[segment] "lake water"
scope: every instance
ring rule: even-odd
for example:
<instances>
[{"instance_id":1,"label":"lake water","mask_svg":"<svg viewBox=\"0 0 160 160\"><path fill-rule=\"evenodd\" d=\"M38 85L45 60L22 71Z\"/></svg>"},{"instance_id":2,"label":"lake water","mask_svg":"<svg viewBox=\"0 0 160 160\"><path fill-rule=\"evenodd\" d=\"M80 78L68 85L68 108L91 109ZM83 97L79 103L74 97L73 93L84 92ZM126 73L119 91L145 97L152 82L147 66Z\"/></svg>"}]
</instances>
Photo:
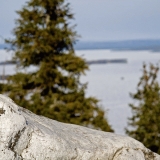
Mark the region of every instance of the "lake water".
<instances>
[{"instance_id":1,"label":"lake water","mask_svg":"<svg viewBox=\"0 0 160 160\"><path fill-rule=\"evenodd\" d=\"M121 51L99 50L85 50L83 51L77 51L76 53L81 56L88 60L104 59L125 58L127 59L128 63L121 64L117 64L91 65L90 67L90 71L86 72L86 76L82 77L82 81L88 83L87 95L97 97L100 101L100 103L107 112L108 109L107 115L109 122L112 126L116 133L121 134L125 134L124 128L127 126L127 118L131 116L131 112L130 108L128 104L133 102L128 93L132 93L136 92L136 87L142 73L142 66L144 62L147 64L151 63L155 64L159 63L160 57L160 53L155 52L143 51Z\"/></svg>"},{"instance_id":2,"label":"lake water","mask_svg":"<svg viewBox=\"0 0 160 160\"><path fill-rule=\"evenodd\" d=\"M99 50L80 50L75 53L80 56L81 56L87 60L108 59L126 58L128 62L123 64L102 64L90 65L90 70L86 72L86 75L81 77L81 82L88 82L87 96L94 96L100 100L100 104L106 112L106 117L107 116L110 123L117 134L125 134L124 128L127 126L127 118L131 116L131 112L130 108L128 104L133 102L128 93L133 93L136 91L136 87L140 77L142 74L142 66L144 62L147 64L151 63L155 64L159 63L160 59L160 53L156 52L142 51L121 51ZM9 60L12 53L7 53L3 50L0 50L0 61ZM15 72L15 68L12 66L5 66L5 74L11 74ZM3 72L3 66L0 66L0 74L4 73Z\"/></svg>"}]
</instances>

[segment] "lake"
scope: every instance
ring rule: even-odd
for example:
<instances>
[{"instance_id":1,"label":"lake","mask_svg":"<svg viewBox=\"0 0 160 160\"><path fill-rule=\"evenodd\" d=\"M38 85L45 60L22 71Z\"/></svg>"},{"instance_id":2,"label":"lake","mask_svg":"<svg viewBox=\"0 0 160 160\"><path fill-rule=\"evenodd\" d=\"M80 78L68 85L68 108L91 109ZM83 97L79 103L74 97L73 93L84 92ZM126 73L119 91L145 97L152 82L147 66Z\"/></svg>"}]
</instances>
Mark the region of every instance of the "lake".
<instances>
[{"instance_id":1,"label":"lake","mask_svg":"<svg viewBox=\"0 0 160 160\"><path fill-rule=\"evenodd\" d=\"M131 112L130 108L128 104L133 102L128 93L132 93L136 92L136 87L142 74L142 67L143 63L149 64L150 63L157 64L160 60L160 53L156 52L144 51L121 51L99 50L83 50L81 51L77 51L76 53L84 58L88 60L105 59L109 59L126 58L129 63L120 64L122 63L113 64L109 63L109 64L90 65L90 70L86 72L86 76L83 76L82 79L83 82L88 82L88 86L87 93L88 96L94 96L99 99L102 106L107 112L107 116L110 123L117 134L125 134L124 128L127 126L127 118L131 116Z\"/></svg>"},{"instance_id":2,"label":"lake","mask_svg":"<svg viewBox=\"0 0 160 160\"><path fill-rule=\"evenodd\" d=\"M127 63L116 63L100 64L90 65L90 70L86 72L86 75L81 77L81 82L88 82L87 96L93 96L99 99L100 101L99 103L107 113L108 120L117 134L125 134L124 128L127 126L127 118L131 116L131 112L130 108L128 104L133 102L128 93L133 93L136 91L136 87L142 73L142 66L144 62L147 64L151 63L155 64L159 63L160 59L160 53L156 52L144 51L122 51L100 50L77 50L76 53L77 55L81 56L87 60L114 59L127 59ZM10 59L12 53L7 53L3 50L0 50L0 62L6 60ZM16 71L12 64L5 67L5 74L12 74ZM0 66L0 74L4 73L4 66Z\"/></svg>"}]
</instances>

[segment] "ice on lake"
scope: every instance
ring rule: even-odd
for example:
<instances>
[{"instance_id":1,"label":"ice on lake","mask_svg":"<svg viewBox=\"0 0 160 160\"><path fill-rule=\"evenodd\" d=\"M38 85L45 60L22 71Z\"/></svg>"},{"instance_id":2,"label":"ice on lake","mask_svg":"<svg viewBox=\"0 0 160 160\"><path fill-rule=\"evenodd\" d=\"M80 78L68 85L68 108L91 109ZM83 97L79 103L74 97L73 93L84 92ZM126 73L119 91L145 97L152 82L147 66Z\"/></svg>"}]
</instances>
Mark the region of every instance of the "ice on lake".
<instances>
[{"instance_id":1,"label":"ice on lake","mask_svg":"<svg viewBox=\"0 0 160 160\"><path fill-rule=\"evenodd\" d=\"M133 93L136 91L136 87L140 77L142 74L142 67L143 63L149 64L150 63L157 64L160 60L160 53L156 52L155 53L148 51L121 51L99 50L80 50L75 53L87 60L113 59L127 59L127 63L121 64L111 64L113 63L106 64L99 64L89 66L90 70L86 72L86 75L81 77L81 82L88 82L87 95L90 96L94 96L100 100L100 105L102 105L103 109L106 110L108 119L113 128L117 134L125 134L124 128L127 126L127 118L131 116L131 111L128 104L133 102L128 93ZM13 54L12 52L8 53L4 50L0 50L0 62L10 59ZM5 74L11 74L15 73L16 69L14 65L5 66ZM4 66L0 66L0 74L2 74L4 70Z\"/></svg>"},{"instance_id":2,"label":"ice on lake","mask_svg":"<svg viewBox=\"0 0 160 160\"><path fill-rule=\"evenodd\" d=\"M90 70L86 72L86 76L83 76L82 79L83 82L88 82L87 95L95 96L99 99L101 104L105 110L108 110L107 115L109 122L112 126L116 133L121 134L125 134L124 128L127 127L127 118L131 116L131 112L130 108L128 104L133 102L128 93L132 93L136 92L136 87L142 73L142 69L143 63L149 64L150 63L157 64L160 60L160 53L155 52L143 51L121 51L99 50L85 50L83 51L77 51L76 53L81 56L87 60L108 59L127 59L128 63L121 64L121 63L113 64L109 63L109 64L90 65Z\"/></svg>"}]
</instances>

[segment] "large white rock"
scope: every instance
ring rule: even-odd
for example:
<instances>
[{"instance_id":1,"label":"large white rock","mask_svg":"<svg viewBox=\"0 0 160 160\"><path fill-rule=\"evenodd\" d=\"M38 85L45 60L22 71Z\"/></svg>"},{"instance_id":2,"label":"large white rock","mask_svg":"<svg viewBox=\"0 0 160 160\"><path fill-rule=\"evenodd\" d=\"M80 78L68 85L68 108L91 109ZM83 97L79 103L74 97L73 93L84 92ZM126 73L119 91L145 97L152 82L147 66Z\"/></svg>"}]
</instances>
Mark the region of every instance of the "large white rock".
<instances>
[{"instance_id":1,"label":"large white rock","mask_svg":"<svg viewBox=\"0 0 160 160\"><path fill-rule=\"evenodd\" d=\"M65 160L160 160L160 156L152 152L143 146L143 144L129 137L125 136L116 135L116 134L99 131L75 125L62 123L40 116L38 116L27 110L16 105L12 100L5 96L0 95L0 160Z\"/></svg>"}]
</instances>

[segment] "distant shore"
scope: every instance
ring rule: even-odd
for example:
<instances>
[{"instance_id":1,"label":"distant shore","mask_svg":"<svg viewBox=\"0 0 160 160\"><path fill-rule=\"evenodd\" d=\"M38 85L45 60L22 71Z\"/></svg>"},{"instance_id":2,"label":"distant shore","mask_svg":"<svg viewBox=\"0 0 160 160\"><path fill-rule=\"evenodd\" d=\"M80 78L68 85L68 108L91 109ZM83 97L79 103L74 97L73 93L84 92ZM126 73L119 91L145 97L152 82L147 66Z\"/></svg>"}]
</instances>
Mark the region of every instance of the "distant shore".
<instances>
[{"instance_id":1,"label":"distant shore","mask_svg":"<svg viewBox=\"0 0 160 160\"><path fill-rule=\"evenodd\" d=\"M99 60L95 60L87 61L87 64L91 65L94 64L102 64L115 63L127 63L127 59L103 59Z\"/></svg>"},{"instance_id":2,"label":"distant shore","mask_svg":"<svg viewBox=\"0 0 160 160\"><path fill-rule=\"evenodd\" d=\"M160 39L156 40L133 40L117 41L100 42L86 42L80 41L75 44L75 50L85 50L106 49L118 51L125 51L127 50L132 51L130 50L136 51L140 50L141 51L146 50L154 52L160 52Z\"/></svg>"},{"instance_id":3,"label":"distant shore","mask_svg":"<svg viewBox=\"0 0 160 160\"><path fill-rule=\"evenodd\" d=\"M74 44L74 49L77 50L85 50L106 49L119 51L128 50L138 51L139 50L146 50L154 52L160 52L160 39L143 39L141 40L131 40L113 41L100 41L96 42L88 41L77 41L75 45ZM7 44L0 44L0 49L3 49L11 47Z\"/></svg>"}]
</instances>

